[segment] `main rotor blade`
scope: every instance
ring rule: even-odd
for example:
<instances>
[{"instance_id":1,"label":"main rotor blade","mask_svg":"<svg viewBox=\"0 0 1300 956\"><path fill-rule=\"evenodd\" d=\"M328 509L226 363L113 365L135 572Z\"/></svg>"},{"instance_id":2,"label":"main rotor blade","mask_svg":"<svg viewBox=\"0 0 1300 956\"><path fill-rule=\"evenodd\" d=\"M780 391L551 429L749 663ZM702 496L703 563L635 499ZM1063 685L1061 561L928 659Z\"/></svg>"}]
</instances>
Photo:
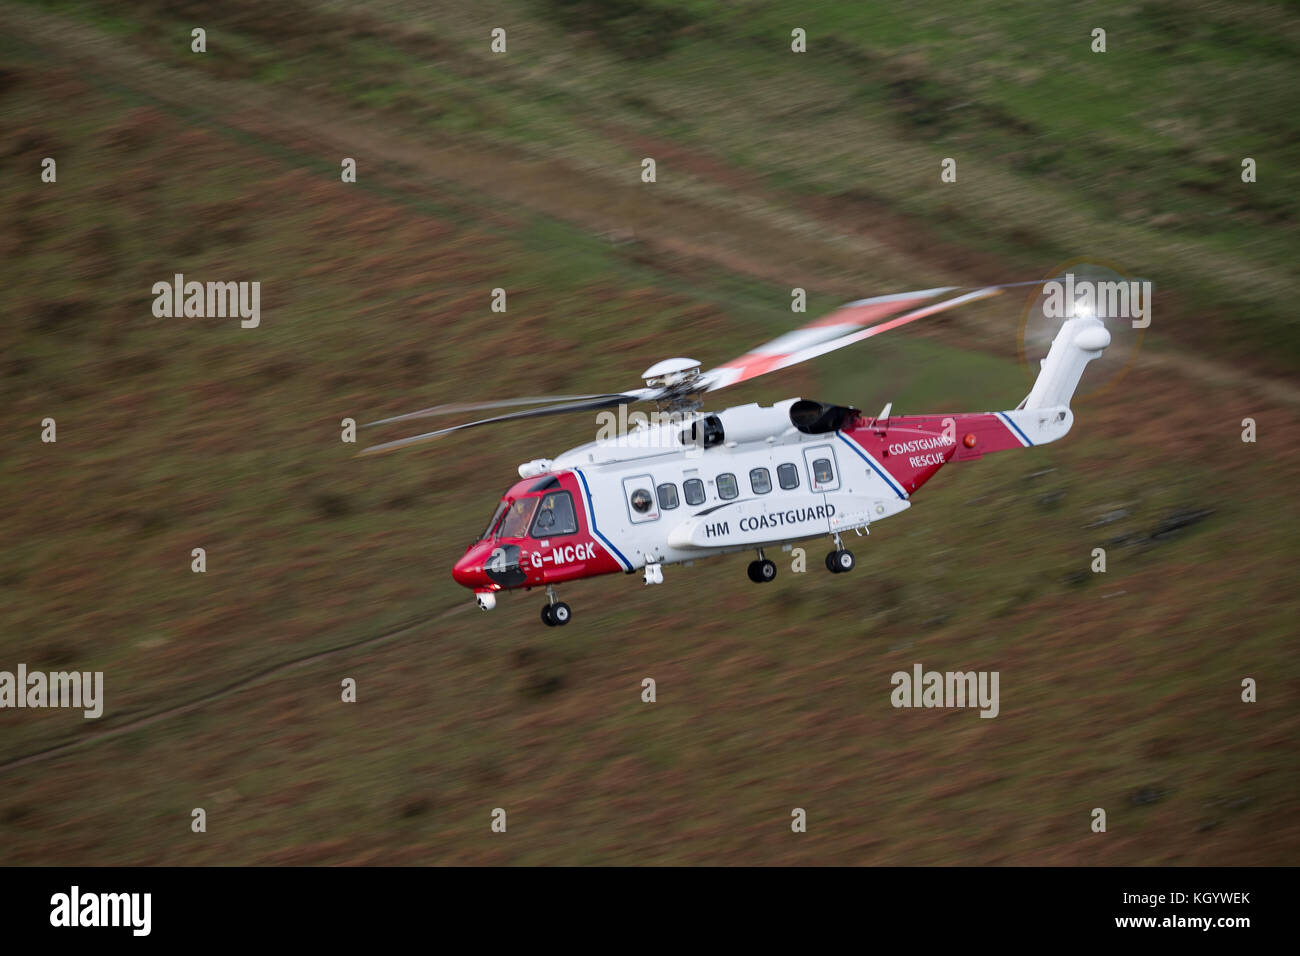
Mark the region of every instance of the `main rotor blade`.
<instances>
[{"instance_id":1,"label":"main rotor blade","mask_svg":"<svg viewBox=\"0 0 1300 956\"><path fill-rule=\"evenodd\" d=\"M932 301L948 294L960 291L960 287L945 287L857 300L707 372L701 377L708 383L704 391L713 391L800 363L908 323L962 304L996 295L1009 288L1037 285L1049 280L1038 280L984 287L937 302ZM928 302L933 304L904 311Z\"/></svg>"},{"instance_id":2,"label":"main rotor blade","mask_svg":"<svg viewBox=\"0 0 1300 956\"><path fill-rule=\"evenodd\" d=\"M477 402L444 404L367 423L361 427L371 427L446 414L470 412L523 405L532 405L550 402L572 402L614 397L614 393L601 393L603 394L539 396Z\"/></svg>"},{"instance_id":3,"label":"main rotor blade","mask_svg":"<svg viewBox=\"0 0 1300 956\"><path fill-rule=\"evenodd\" d=\"M601 396L591 400L568 403L544 408L523 410L457 425L427 433L384 443L365 449L358 453L358 457L381 454L428 441L462 430L500 422L593 410L655 398L664 392L659 389L641 389L632 392Z\"/></svg>"}]
</instances>

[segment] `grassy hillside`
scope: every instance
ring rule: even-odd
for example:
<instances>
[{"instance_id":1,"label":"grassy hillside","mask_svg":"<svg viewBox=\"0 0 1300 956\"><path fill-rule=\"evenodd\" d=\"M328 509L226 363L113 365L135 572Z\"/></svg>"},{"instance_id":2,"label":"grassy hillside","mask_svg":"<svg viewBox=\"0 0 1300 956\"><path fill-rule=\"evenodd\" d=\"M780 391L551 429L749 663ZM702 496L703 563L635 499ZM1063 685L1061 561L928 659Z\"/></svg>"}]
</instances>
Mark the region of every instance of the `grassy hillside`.
<instances>
[{"instance_id":1,"label":"grassy hillside","mask_svg":"<svg viewBox=\"0 0 1300 956\"><path fill-rule=\"evenodd\" d=\"M64 711L0 710L0 863L1278 863L1293 860L1297 839L1295 634L1296 407L1259 391L1260 374L1293 368L1297 344L1285 290L1293 252L1295 118L1280 106L1294 33L1263 3L1229 18L1217 8L1102 7L1112 46L1104 69L1085 52L1093 18L1070 30L1027 7L963 15L942 4L864 18L854 5L822 4L804 57L788 54L788 17L772 6L545 4L452 5L61 4L0 6L0 108L5 116L2 397L9 412L1 469L0 667L105 670L107 713L98 723ZM561 632L539 626L539 594L505 598L490 616L475 612L448 572L522 462L589 439L594 422L578 419L514 425L407 454L357 461L339 423L461 398L620 388L667 354L720 362L792 325L790 286L809 287L815 312L851 295L1040 274L1071 255L1099 255L1165 282L1149 351L1164 357L1078 409L1075 431L1060 444L947 469L900 515L853 544L860 565L847 578L820 572L821 542L809 551L809 570L755 589L738 557L670 570L661 589L618 576L566 588L576 620ZM1015 340L1019 304L1005 299L734 390L729 404L802 394L911 413L1012 407L1025 393ZM891 709L889 675L918 661L935 670L992 669L1002 673L1002 715ZM246 331L233 319L154 319L151 286L174 275L262 282L262 327ZM1246 188L1236 175L1240 138L1251 137L1262 181ZM938 158L959 155L959 184L940 189ZM487 30L507 27L510 53L491 58ZM209 29L209 54L188 53L190 26ZM637 181L644 155L661 157L656 185ZM339 182L340 157L358 157L359 182ZM38 181L42 156L58 157L58 184ZM488 832L493 807L509 810L508 835ZM1258 704L1238 702L1244 676L1260 681ZM1107 835L1087 830L1095 806L1111 814ZM1107 574L1088 573L1093 547L1108 549ZM790 834L794 806L809 810L809 833ZM339 702L342 678L358 680L359 704ZM1243 417L1259 421L1259 443L1240 442ZM192 808L208 810L208 833L189 832ZM505 316L488 310L496 286L510 292ZM207 549L208 572L190 573L191 548ZM39 442L44 417L58 420L58 443ZM640 703L645 676L658 681L658 703Z\"/></svg>"},{"instance_id":2,"label":"grassy hillside","mask_svg":"<svg viewBox=\"0 0 1300 956\"><path fill-rule=\"evenodd\" d=\"M1293 369L1300 354L1290 301L1297 247L1297 120L1289 105L1300 41L1298 24L1279 3L1097 3L1069 12L1019 2L972 13L948 0L883 8L845 0L798 12L779 2L630 4L622 0L495 0L475 5L398 1L363 6L294 0L268 12L259 4L73 2L54 4L98 25L132 50L191 72L309 94L316 102L354 106L433 145L451 136L558 158L596 178L634 181L642 157L655 157L662 171L656 195L711 196L825 229L865 235L884 280L917 271L949 280L955 272L982 282L993 267L1032 273L1081 255L1113 261L1160 284L1165 334L1276 370ZM213 37L207 55L189 52L189 32L199 24ZM958 183L940 183L939 164L946 156L958 160ZM490 53L491 28L507 30L507 54ZM791 53L792 28L806 30L808 53ZM1240 181L1244 157L1257 160L1258 182ZM1094 28L1107 30L1107 52L1092 52ZM861 257L846 272L862 282Z\"/></svg>"}]
</instances>

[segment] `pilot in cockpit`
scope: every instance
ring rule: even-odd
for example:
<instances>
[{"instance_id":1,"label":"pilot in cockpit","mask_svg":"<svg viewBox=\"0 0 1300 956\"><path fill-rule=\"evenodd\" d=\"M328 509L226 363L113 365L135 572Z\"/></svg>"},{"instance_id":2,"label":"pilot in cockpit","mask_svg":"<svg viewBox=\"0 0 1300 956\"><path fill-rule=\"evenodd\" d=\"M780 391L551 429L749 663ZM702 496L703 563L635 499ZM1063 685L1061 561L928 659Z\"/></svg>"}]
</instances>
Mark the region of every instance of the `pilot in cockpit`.
<instances>
[{"instance_id":1,"label":"pilot in cockpit","mask_svg":"<svg viewBox=\"0 0 1300 956\"><path fill-rule=\"evenodd\" d=\"M545 495L542 499L532 525L532 536L539 538L571 534L577 531L571 496L566 492L558 492Z\"/></svg>"}]
</instances>

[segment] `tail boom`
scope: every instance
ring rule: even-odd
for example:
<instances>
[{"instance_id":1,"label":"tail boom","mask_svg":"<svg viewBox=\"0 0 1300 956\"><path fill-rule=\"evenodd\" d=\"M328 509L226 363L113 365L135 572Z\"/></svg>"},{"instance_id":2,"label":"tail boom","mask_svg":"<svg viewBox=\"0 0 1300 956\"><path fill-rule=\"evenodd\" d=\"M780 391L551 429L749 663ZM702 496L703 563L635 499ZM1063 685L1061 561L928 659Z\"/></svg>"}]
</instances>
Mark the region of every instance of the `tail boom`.
<instances>
[{"instance_id":1,"label":"tail boom","mask_svg":"<svg viewBox=\"0 0 1300 956\"><path fill-rule=\"evenodd\" d=\"M1109 332L1096 316L1068 317L1055 337L1029 395L1013 411L921 416L888 417L888 410L876 419L860 419L841 434L900 498L909 496L949 462L980 459L986 453L1046 444L1065 436L1073 425L1073 414L1068 405L1089 362L1099 357L1110 342Z\"/></svg>"},{"instance_id":2,"label":"tail boom","mask_svg":"<svg viewBox=\"0 0 1300 956\"><path fill-rule=\"evenodd\" d=\"M1057 440L1069 432L1074 416L1067 406L1021 409L999 412L897 417L861 420L840 434L873 466L887 473L890 485L902 496L909 496L923 485L944 465L952 461L971 461L993 452L1037 446Z\"/></svg>"}]
</instances>

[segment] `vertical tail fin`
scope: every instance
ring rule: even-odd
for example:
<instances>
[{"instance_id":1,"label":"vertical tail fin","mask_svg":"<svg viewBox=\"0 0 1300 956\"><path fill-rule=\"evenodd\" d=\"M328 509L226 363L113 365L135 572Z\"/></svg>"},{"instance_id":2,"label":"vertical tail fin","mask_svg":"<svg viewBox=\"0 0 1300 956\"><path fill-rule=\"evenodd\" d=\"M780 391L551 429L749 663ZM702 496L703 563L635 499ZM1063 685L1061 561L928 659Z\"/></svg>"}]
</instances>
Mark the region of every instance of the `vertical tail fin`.
<instances>
[{"instance_id":1,"label":"vertical tail fin","mask_svg":"<svg viewBox=\"0 0 1300 956\"><path fill-rule=\"evenodd\" d=\"M1070 400L1088 363L1099 357L1110 342L1110 334L1101 321L1093 316L1077 316L1066 320L1054 339L1048 354L1041 362L1041 370L1029 394L1017 408L1024 409L1036 409L1063 406L1068 408Z\"/></svg>"}]
</instances>

